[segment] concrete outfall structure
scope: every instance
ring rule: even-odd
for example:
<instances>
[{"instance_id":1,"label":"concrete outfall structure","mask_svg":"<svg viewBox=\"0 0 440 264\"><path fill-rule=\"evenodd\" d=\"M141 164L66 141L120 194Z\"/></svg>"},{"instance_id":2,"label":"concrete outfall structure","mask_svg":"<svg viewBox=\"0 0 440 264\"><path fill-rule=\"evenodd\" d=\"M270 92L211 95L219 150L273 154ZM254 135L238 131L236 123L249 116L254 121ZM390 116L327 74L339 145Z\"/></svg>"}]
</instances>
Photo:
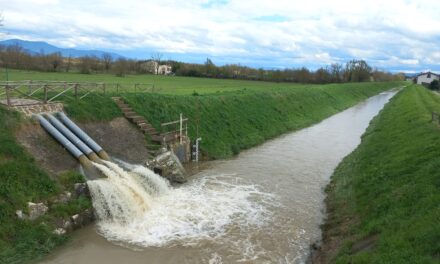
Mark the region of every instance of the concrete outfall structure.
<instances>
[{"instance_id":1,"label":"concrete outfall structure","mask_svg":"<svg viewBox=\"0 0 440 264\"><path fill-rule=\"evenodd\" d=\"M180 162L178 157L171 151L169 151L165 148L162 148L159 153L153 160L147 161L145 165L156 173L157 173L166 178L172 182L183 183L187 181L185 177L186 173L185 170Z\"/></svg>"}]
</instances>

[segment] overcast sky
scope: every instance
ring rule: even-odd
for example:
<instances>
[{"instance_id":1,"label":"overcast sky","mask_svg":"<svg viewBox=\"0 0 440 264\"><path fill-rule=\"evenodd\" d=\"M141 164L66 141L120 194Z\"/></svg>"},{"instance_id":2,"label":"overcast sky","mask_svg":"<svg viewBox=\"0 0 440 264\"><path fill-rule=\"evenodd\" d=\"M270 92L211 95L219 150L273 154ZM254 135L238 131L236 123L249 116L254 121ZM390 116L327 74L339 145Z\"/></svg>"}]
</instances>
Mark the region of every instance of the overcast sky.
<instances>
[{"instance_id":1,"label":"overcast sky","mask_svg":"<svg viewBox=\"0 0 440 264\"><path fill-rule=\"evenodd\" d=\"M440 71L440 0L370 0L366 1L348 0L317 1L275 0L175 0L140 1L134 0L114 1L92 0L0 0L0 10L3 14L4 20L2 39L18 38L28 40L41 40L57 46L84 49L100 49L114 51L122 55L140 58L150 58L153 52L163 52L166 58L195 62L202 62L209 56L215 64L236 63L258 67L296 67L305 66L314 68L336 62L345 62L353 58L364 59L369 63L382 69L413 71L429 70Z\"/></svg>"}]
</instances>

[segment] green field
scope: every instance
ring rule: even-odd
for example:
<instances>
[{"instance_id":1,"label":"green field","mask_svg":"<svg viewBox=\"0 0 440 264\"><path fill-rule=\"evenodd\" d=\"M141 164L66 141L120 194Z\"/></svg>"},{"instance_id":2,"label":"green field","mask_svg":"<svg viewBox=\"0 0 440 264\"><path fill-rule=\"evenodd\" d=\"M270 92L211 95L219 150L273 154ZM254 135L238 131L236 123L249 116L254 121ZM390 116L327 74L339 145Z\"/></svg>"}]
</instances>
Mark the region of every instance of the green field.
<instances>
[{"instance_id":1,"label":"green field","mask_svg":"<svg viewBox=\"0 0 440 264\"><path fill-rule=\"evenodd\" d=\"M332 262L337 263L440 263L440 127L437 121L431 123L431 111L440 112L440 96L420 86L412 85L401 92L391 101L373 121L363 136L361 145L338 166L327 189L328 196L327 200L328 218L324 227L325 237L331 237L335 240L342 241L337 256Z\"/></svg>"},{"instance_id":2,"label":"green field","mask_svg":"<svg viewBox=\"0 0 440 264\"><path fill-rule=\"evenodd\" d=\"M8 70L8 76L10 81L32 80L44 80L74 82L102 82L107 83L109 87L115 87L110 84L120 84L121 91L129 91L134 92L134 84L148 84L140 86L146 90L150 90L153 84L155 93L172 94L176 94L180 95L197 93L202 94L215 93L242 90L265 91L275 89L288 89L298 87L308 87L313 85L307 85L287 83L277 83L257 81L236 80L205 78L169 76L153 75L128 75L124 77L119 77L109 74L87 74L71 73L49 72L23 71L17 70ZM5 69L0 69L0 81L6 81ZM111 89L116 92L116 87Z\"/></svg>"}]
</instances>

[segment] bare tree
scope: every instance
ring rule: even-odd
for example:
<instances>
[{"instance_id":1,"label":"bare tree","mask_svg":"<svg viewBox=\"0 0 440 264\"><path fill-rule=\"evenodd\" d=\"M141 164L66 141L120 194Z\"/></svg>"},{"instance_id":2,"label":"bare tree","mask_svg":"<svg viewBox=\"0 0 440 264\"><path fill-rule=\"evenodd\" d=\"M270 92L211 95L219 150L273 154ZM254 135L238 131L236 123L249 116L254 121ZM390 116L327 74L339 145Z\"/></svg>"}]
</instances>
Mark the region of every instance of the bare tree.
<instances>
[{"instance_id":1,"label":"bare tree","mask_svg":"<svg viewBox=\"0 0 440 264\"><path fill-rule=\"evenodd\" d=\"M109 53L105 53L102 55L102 59L104 66L105 71L108 72L110 70L112 61L113 61L113 58L111 54Z\"/></svg>"},{"instance_id":2,"label":"bare tree","mask_svg":"<svg viewBox=\"0 0 440 264\"><path fill-rule=\"evenodd\" d=\"M69 72L70 68L72 64L72 56L70 53L69 56L66 61L66 63L65 72Z\"/></svg>"},{"instance_id":3,"label":"bare tree","mask_svg":"<svg viewBox=\"0 0 440 264\"><path fill-rule=\"evenodd\" d=\"M47 55L49 64L50 62L51 67L50 71L58 71L62 64L63 60L63 58L60 52L56 52L58 53L54 53Z\"/></svg>"},{"instance_id":4,"label":"bare tree","mask_svg":"<svg viewBox=\"0 0 440 264\"><path fill-rule=\"evenodd\" d=\"M162 59L163 58L163 54L158 52L157 52L152 55L152 60L156 62L155 69L155 74L158 74L159 67Z\"/></svg>"},{"instance_id":5,"label":"bare tree","mask_svg":"<svg viewBox=\"0 0 440 264\"><path fill-rule=\"evenodd\" d=\"M121 77L125 77L126 74L128 70L128 61L124 58L120 58L114 63L113 72L114 72L116 76Z\"/></svg>"}]
</instances>

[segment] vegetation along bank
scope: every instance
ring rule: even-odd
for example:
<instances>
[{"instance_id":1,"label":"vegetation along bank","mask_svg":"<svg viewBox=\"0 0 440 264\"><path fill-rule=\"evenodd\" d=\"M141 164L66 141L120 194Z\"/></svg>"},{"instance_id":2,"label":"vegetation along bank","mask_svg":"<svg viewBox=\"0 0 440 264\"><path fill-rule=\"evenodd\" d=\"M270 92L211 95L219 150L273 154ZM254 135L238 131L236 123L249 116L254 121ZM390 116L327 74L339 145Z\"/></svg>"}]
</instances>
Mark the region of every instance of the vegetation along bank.
<instances>
[{"instance_id":1,"label":"vegetation along bank","mask_svg":"<svg viewBox=\"0 0 440 264\"><path fill-rule=\"evenodd\" d=\"M440 113L440 96L420 86L412 85L397 94L373 121L363 136L360 146L339 164L326 191L328 195L326 202L328 216L323 228L323 245L315 256L315 263L440 263L440 128L438 120L431 122L431 112Z\"/></svg>"}]
</instances>

